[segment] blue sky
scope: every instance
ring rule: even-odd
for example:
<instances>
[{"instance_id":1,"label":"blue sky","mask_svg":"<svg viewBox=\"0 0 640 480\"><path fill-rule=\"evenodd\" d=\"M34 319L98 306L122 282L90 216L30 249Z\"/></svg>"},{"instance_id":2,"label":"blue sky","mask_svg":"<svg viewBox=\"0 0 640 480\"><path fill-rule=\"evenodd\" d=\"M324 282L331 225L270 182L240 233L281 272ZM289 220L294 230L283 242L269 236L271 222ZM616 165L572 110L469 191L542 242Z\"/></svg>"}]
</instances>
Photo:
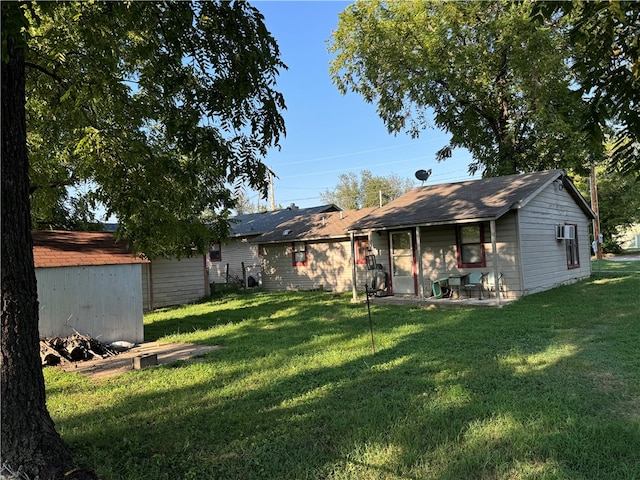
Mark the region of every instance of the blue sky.
<instances>
[{"instance_id":1,"label":"blue sky","mask_svg":"<svg viewBox=\"0 0 640 480\"><path fill-rule=\"evenodd\" d=\"M280 47L282 60L290 68L279 75L276 89L283 93L287 107L284 113L287 135L281 142L281 150L272 150L264 162L278 175L274 183L276 204L287 206L292 203L302 207L321 205L320 193L336 186L340 173L359 172L366 169L383 176L394 174L417 181L414 176L415 170L432 168L433 173L427 183L431 184L465 180L469 178L467 170L470 159L468 151L455 150L452 158L440 163L435 161L435 152L448 143L447 133L434 129L424 131L417 140L404 134L390 135L376 112L375 105L367 104L359 95L352 93L343 96L332 83L328 72L330 56L327 50L327 42L338 23L338 14L350 3L339 1L278 1L258 0L251 3L264 15L266 25ZM255 192L249 192L252 202L256 203L258 196Z\"/></svg>"}]
</instances>

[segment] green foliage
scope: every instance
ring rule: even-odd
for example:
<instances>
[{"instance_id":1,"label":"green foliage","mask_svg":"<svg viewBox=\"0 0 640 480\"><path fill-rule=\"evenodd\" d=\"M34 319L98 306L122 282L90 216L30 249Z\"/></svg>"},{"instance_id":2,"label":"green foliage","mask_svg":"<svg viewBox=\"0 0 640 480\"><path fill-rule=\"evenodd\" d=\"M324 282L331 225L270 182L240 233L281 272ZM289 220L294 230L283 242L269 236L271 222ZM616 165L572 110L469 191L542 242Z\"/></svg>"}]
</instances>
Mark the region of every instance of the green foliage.
<instances>
[{"instance_id":1,"label":"green foliage","mask_svg":"<svg viewBox=\"0 0 640 480\"><path fill-rule=\"evenodd\" d=\"M464 147L473 155L470 172L480 171L486 176L582 165L585 156L586 140L579 127L586 112L579 92L572 89L572 80L566 59L567 48L561 24L540 26L531 20L531 2L390 2L372 0L354 3L341 13L338 28L333 34L330 51L336 55L329 66L333 80L343 94L349 90L359 93L368 102L376 102L380 116L391 133L406 130L415 137L432 123L451 134L450 143L442 148L436 157L440 160L448 158L453 148Z\"/></svg>"},{"instance_id":2,"label":"green foliage","mask_svg":"<svg viewBox=\"0 0 640 480\"><path fill-rule=\"evenodd\" d=\"M290 479L499 479L628 479L640 477L638 405L640 378L638 317L640 280L636 261L635 270L612 271L589 280L528 297L502 308L425 308L374 301L372 307L377 353L371 354L366 305L349 303L349 296L295 292L229 296L210 302L163 310L145 315L146 340L189 342L223 346L200 359L165 365L97 381L46 368L48 405L59 429L84 463L95 467L103 480L199 478Z\"/></svg>"},{"instance_id":3,"label":"green foliage","mask_svg":"<svg viewBox=\"0 0 640 480\"><path fill-rule=\"evenodd\" d=\"M598 207L600 218L600 230L604 237L604 247L606 253L621 253L620 238L624 230L640 222L640 182L631 173L623 174L615 171L611 171L603 166L596 169L597 181ZM591 201L591 193L588 177L576 177L576 185L587 200Z\"/></svg>"},{"instance_id":4,"label":"green foliage","mask_svg":"<svg viewBox=\"0 0 640 480\"><path fill-rule=\"evenodd\" d=\"M613 128L613 154L609 158L609 168L640 175L640 117L637 112L640 99L640 5L637 1L600 1L589 2L578 1L566 2L538 2L536 9L543 18L565 17L570 25L567 36L571 47L572 66L582 93L590 104L585 124L593 150L599 151Z\"/></svg>"},{"instance_id":5,"label":"green foliage","mask_svg":"<svg viewBox=\"0 0 640 480\"><path fill-rule=\"evenodd\" d=\"M386 176L376 176L367 170L362 170L359 178L355 173L341 174L339 177L339 182L334 189L324 191L320 196L323 202L334 204L345 210L376 206L380 205L380 193L382 197L383 204L395 199L415 186L410 179L404 179L394 174Z\"/></svg>"},{"instance_id":6,"label":"green foliage","mask_svg":"<svg viewBox=\"0 0 640 480\"><path fill-rule=\"evenodd\" d=\"M151 255L185 255L205 249L211 238L226 237L228 211L234 204L228 185L245 184L262 192L266 191L268 170L261 159L271 146L276 146L285 130L281 110L285 108L283 96L272 88L279 69L286 68L279 59L278 46L265 27L261 13L244 2L69 2L34 4L24 10L29 26L27 42L27 107L28 141L35 204L45 204L68 187L85 181L94 187L85 198L89 204L101 203L120 220L120 233L137 249ZM206 224L201 213L210 212Z\"/></svg>"}]
</instances>

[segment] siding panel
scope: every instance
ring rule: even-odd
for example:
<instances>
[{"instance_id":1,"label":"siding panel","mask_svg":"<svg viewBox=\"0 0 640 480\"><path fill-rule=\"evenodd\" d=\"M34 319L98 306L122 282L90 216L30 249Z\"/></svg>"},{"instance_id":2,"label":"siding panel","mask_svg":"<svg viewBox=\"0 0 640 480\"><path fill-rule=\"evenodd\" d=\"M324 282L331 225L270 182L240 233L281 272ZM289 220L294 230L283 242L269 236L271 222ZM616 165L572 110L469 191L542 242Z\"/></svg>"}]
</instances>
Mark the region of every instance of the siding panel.
<instances>
[{"instance_id":1,"label":"siding panel","mask_svg":"<svg viewBox=\"0 0 640 480\"><path fill-rule=\"evenodd\" d=\"M151 309L194 302L208 294L203 255L194 257L179 260L162 258L152 260L150 271L151 299L148 294L145 303Z\"/></svg>"},{"instance_id":2,"label":"siding panel","mask_svg":"<svg viewBox=\"0 0 640 480\"><path fill-rule=\"evenodd\" d=\"M242 266L243 261L248 275L252 275L257 281L261 267L261 261L258 254L258 244L250 243L248 238L235 238L228 241L230 243L221 245L221 261L212 262L207 255L207 264L209 283L226 283L226 273L227 265L229 265L229 277L243 279Z\"/></svg>"},{"instance_id":3,"label":"siding panel","mask_svg":"<svg viewBox=\"0 0 640 480\"><path fill-rule=\"evenodd\" d=\"M268 291L291 290L304 290L321 289L326 291L347 292L352 290L352 262L350 240L326 242L307 242L307 266L293 266L291 244L270 244L263 247L264 256L263 260L264 270L263 287ZM365 265L357 265L356 272L356 288L364 291L364 283L371 283L370 274L367 270Z\"/></svg>"},{"instance_id":4,"label":"siding panel","mask_svg":"<svg viewBox=\"0 0 640 480\"><path fill-rule=\"evenodd\" d=\"M558 285L570 283L589 277L591 273L589 232L588 231L589 219L565 190L551 185L520 211L519 219L522 259L523 293L528 294L550 289ZM580 267L572 269L567 268L567 262L565 240L555 240L555 224L573 223L578 225L577 236L579 249Z\"/></svg>"},{"instance_id":5,"label":"siding panel","mask_svg":"<svg viewBox=\"0 0 640 480\"><path fill-rule=\"evenodd\" d=\"M52 268L36 268L36 274L38 285L39 311L40 318L39 327L41 336L64 336L73 334L75 330L83 334L89 335L106 343L117 340L124 340L136 343L143 341L143 318L141 265L121 265L87 266Z\"/></svg>"}]
</instances>

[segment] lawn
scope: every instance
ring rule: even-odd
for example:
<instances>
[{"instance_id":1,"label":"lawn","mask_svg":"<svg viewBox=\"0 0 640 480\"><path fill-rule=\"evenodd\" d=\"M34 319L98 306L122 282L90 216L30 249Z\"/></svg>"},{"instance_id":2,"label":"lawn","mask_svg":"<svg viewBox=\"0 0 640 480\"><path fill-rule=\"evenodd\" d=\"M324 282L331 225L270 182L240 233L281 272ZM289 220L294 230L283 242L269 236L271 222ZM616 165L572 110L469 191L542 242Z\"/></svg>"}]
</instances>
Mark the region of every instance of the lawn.
<instances>
[{"instance_id":1,"label":"lawn","mask_svg":"<svg viewBox=\"0 0 640 480\"><path fill-rule=\"evenodd\" d=\"M503 308L425 308L372 304L376 350L372 355L366 304L351 304L349 296L320 293L235 294L194 305L154 312L145 317L145 339L225 346L201 359L150 368L97 381L51 368L45 370L49 409L64 440L74 448L80 461L96 469L103 479L591 479L640 479L640 262L610 265L608 261L587 281L527 297Z\"/></svg>"}]
</instances>

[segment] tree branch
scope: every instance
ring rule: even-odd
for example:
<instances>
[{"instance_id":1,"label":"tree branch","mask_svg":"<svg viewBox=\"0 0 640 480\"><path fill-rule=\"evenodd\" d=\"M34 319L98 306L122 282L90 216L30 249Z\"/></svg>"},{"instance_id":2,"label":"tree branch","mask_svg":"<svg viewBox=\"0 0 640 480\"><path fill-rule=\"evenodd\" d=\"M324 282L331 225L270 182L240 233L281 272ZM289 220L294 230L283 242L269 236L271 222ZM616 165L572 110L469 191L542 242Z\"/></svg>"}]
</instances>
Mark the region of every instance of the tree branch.
<instances>
[{"instance_id":1,"label":"tree branch","mask_svg":"<svg viewBox=\"0 0 640 480\"><path fill-rule=\"evenodd\" d=\"M40 65L27 61L25 61L25 66L31 68L40 72L52 78L62 85L67 84L68 80L64 79L53 72L50 71Z\"/></svg>"}]
</instances>

